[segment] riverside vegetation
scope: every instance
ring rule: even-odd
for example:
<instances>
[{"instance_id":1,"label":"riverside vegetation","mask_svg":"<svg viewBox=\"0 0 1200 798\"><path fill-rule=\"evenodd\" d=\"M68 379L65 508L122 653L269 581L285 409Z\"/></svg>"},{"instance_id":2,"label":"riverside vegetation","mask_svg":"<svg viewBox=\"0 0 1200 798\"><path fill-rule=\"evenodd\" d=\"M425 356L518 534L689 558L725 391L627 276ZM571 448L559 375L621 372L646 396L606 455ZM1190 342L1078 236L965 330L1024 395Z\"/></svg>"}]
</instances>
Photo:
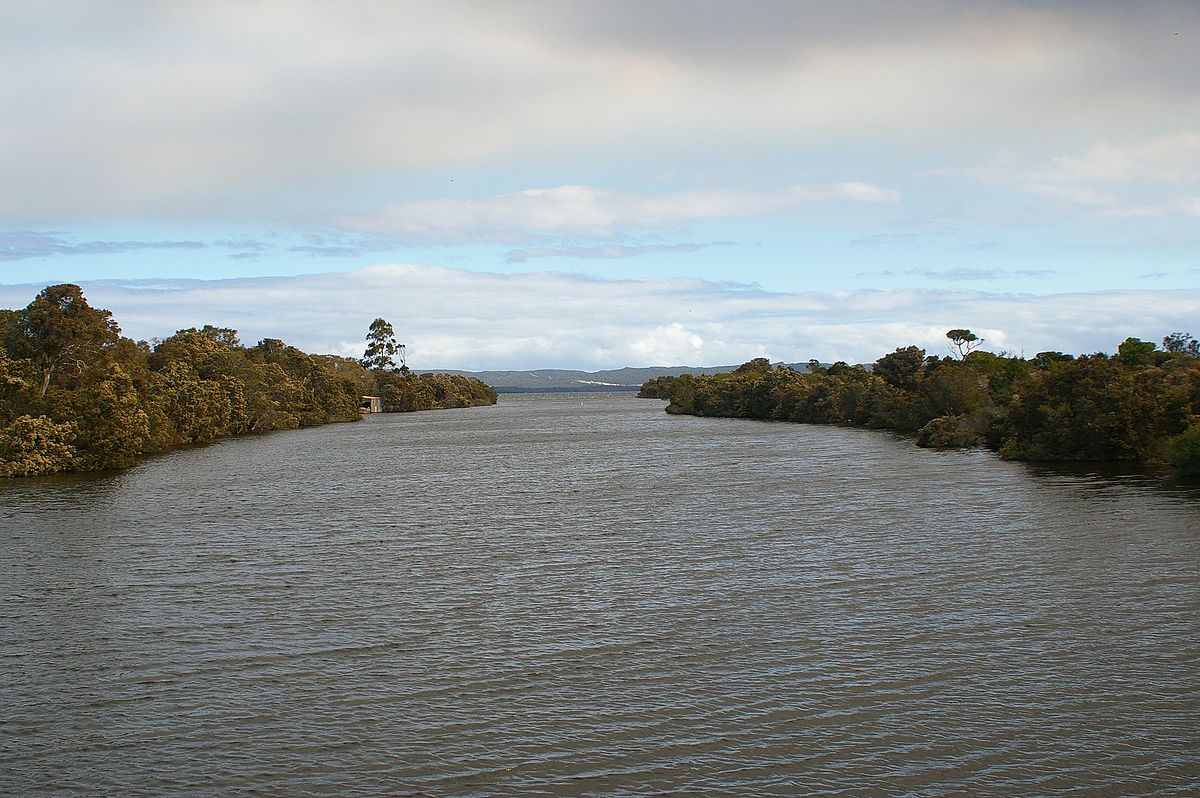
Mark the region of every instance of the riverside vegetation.
<instances>
[{"instance_id":1,"label":"riverside vegetation","mask_svg":"<svg viewBox=\"0 0 1200 798\"><path fill-rule=\"evenodd\" d=\"M132 466L139 456L238 435L360 420L359 404L363 395L381 395L384 411L405 411L495 404L496 392L477 380L446 374L413 375L406 369L372 368L348 358L307 354L277 339L268 338L251 347L242 346L235 330L210 326L186 329L155 343L125 339L109 311L90 307L78 285L47 286L24 310L0 310L0 477L29 476L66 471L91 471Z\"/></svg>"},{"instance_id":2,"label":"riverside vegetation","mask_svg":"<svg viewBox=\"0 0 1200 798\"><path fill-rule=\"evenodd\" d=\"M667 399L669 413L849 425L914 434L917 445L929 447L987 446L1009 459L1032 461L1168 461L1186 475L1200 475L1200 343L1188 333L1175 333L1163 339L1163 347L1135 338L1125 339L1114 356L1101 353L1076 357L1058 352L1043 352L1030 359L977 350L979 339L966 329L948 332L958 357L931 356L917 346L898 348L867 367L839 362L827 367L811 360L807 372L773 366L764 358L755 359L724 375L663 377L644 383L639 396Z\"/></svg>"}]
</instances>

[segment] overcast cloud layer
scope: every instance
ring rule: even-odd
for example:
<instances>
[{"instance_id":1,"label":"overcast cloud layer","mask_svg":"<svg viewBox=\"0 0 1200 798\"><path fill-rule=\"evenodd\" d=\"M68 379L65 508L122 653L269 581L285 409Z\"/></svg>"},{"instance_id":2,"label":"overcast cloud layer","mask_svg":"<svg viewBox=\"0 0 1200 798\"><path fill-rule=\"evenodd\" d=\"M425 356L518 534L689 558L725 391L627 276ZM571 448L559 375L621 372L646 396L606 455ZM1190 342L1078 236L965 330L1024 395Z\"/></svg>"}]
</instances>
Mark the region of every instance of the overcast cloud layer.
<instances>
[{"instance_id":1,"label":"overcast cloud layer","mask_svg":"<svg viewBox=\"0 0 1200 798\"><path fill-rule=\"evenodd\" d=\"M439 366L633 365L672 360L722 362L745 356L875 358L882 344L932 341L946 324L992 329L989 339L1027 348L1110 349L1114 330L1154 337L1200 326L1200 27L1200 3L1035 0L809 2L805 0L374 0L159 3L142 0L49 0L0 10L0 216L0 279L10 306L25 304L29 285L87 281L131 314L150 314L152 298L224 314L216 321L322 347L350 347L364 316L385 315ZM185 292L118 291L95 281L215 279ZM141 336L169 333L152 316L119 317ZM688 285L703 286L704 302L685 304ZM391 261L421 264L401 271L368 268ZM756 296L753 314L732 311Z\"/></svg>"},{"instance_id":2,"label":"overcast cloud layer","mask_svg":"<svg viewBox=\"0 0 1200 798\"><path fill-rule=\"evenodd\" d=\"M1128 335L1155 338L1194 322L1200 291L1140 292L1097 292L1035 297L991 295L972 291L877 291L783 294L740 284L685 280L603 280L559 273L498 274L412 265L380 265L345 274L215 281L175 280L84 284L90 303L112 310L126 335L142 339L167 336L178 329L209 323L238 329L247 345L266 337L280 337L309 351L361 356L368 324L377 315L391 315L399 338L408 344L409 363L417 368L496 369L542 367L598 369L630 365L732 365L760 356L786 362L827 361L871 362L898 346L917 344L940 356L949 353L944 333L970 319L991 350L1031 356L1039 351L1110 352ZM0 286L0 301L14 307L27 302L36 287Z\"/></svg>"},{"instance_id":3,"label":"overcast cloud layer","mask_svg":"<svg viewBox=\"0 0 1200 798\"><path fill-rule=\"evenodd\" d=\"M6 74L32 77L0 82L0 104L8 110L0 144L0 212L16 216L219 215L266 201L290 211L320 212L320 190L339 195L366 178L434 164L454 171L499 158L594 158L682 147L703 149L719 161L747 147L823 146L840 137L874 150L886 139L899 147L971 137L994 149L1017 148L1070 157L1115 132L1121 143L1200 129L1200 8L1193 3L955 2L858 2L833 11L824 3L771 0L749 4L712 0L584 2L238 2L222 0L201 3L50 2L8 7L0 34L0 65ZM1068 152L1044 152L1045 143L1071 142Z\"/></svg>"}]
</instances>

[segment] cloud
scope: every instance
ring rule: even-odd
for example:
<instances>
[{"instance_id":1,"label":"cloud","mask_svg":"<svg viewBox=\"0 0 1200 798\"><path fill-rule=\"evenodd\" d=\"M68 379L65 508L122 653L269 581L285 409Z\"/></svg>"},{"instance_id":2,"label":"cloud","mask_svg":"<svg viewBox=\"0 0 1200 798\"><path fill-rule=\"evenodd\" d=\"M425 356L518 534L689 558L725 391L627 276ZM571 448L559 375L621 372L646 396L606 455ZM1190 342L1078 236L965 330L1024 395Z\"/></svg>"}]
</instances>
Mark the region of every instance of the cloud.
<instances>
[{"instance_id":1,"label":"cloud","mask_svg":"<svg viewBox=\"0 0 1200 798\"><path fill-rule=\"evenodd\" d=\"M876 248L887 246L928 244L951 235L951 230L937 230L935 231L880 233L857 237L849 241L850 245L855 247Z\"/></svg>"},{"instance_id":2,"label":"cloud","mask_svg":"<svg viewBox=\"0 0 1200 798\"><path fill-rule=\"evenodd\" d=\"M1077 140L1089 130L1138 131L1168 118L1181 129L1200 130L1200 49L1186 32L1200 29L1200 8L1189 2L1156 2L1152 13L1137 4L1003 1L969 3L870 0L849 6L764 0L748 8L721 0L510 2L495 5L464 0L417 3L213 0L200 4L98 3L68 0L7 8L0 38L0 70L23 79L0 82L5 121L0 137L0 216L22 225L77 218L282 218L365 206L364 197L451 170L497 173L510 163L542 164L554 174L576 175L617 164L628 174L670 172L692 176L724 161L760 158L779 169L802 159L820 163L878 153L1017 146Z\"/></svg>"},{"instance_id":3,"label":"cloud","mask_svg":"<svg viewBox=\"0 0 1200 798\"><path fill-rule=\"evenodd\" d=\"M888 270L872 272L860 272L855 275L856 278L883 276L893 277L898 276L915 276L933 278L949 282L974 281L989 281L1015 278L1036 278L1052 276L1058 273L1056 270L1040 269L964 268L944 269L945 270L928 269Z\"/></svg>"},{"instance_id":4,"label":"cloud","mask_svg":"<svg viewBox=\"0 0 1200 798\"><path fill-rule=\"evenodd\" d=\"M839 200L874 203L899 201L899 192L865 183L847 182L822 187L793 186L775 191L702 190L655 194L617 191L582 185L571 185L542 189L529 189L478 200L437 199L396 204L366 213L342 214L332 218L333 226L351 231L389 237L406 242L457 243L467 241L519 243L547 236L612 237L625 230L673 227L691 222L777 214L805 204Z\"/></svg>"},{"instance_id":5,"label":"cloud","mask_svg":"<svg viewBox=\"0 0 1200 798\"><path fill-rule=\"evenodd\" d=\"M1200 133L1183 132L1121 144L1095 142L1079 154L1057 156L1037 165L1019 164L1010 156L1000 157L985 165L960 171L984 185L1004 188L1019 193L1045 198L1064 205L1088 209L1113 218L1140 218L1169 215L1200 216Z\"/></svg>"},{"instance_id":6,"label":"cloud","mask_svg":"<svg viewBox=\"0 0 1200 798\"><path fill-rule=\"evenodd\" d=\"M319 244L308 244L289 247L287 251L294 253L325 257L351 257L397 249L395 242L383 241L376 239L369 240L363 239L354 240L344 239L337 242Z\"/></svg>"},{"instance_id":7,"label":"cloud","mask_svg":"<svg viewBox=\"0 0 1200 798\"><path fill-rule=\"evenodd\" d=\"M1200 181L1200 133L1184 132L1123 144L1096 142L1080 154L1072 156L1059 156L1033 174L1036 179L1055 184L1094 183L1124 183L1146 181L1175 183Z\"/></svg>"},{"instance_id":8,"label":"cloud","mask_svg":"<svg viewBox=\"0 0 1200 798\"><path fill-rule=\"evenodd\" d=\"M89 256L130 253L149 250L198 250L216 247L231 250L226 257L237 260L255 260L272 251L280 251L326 257L356 256L393 250L397 248L396 242L383 238L341 234L336 231L326 235L312 233L302 234L301 239L306 243L289 245L285 239L269 242L249 238L216 240L211 242L188 240L170 240L148 241L134 240L73 242L67 232L12 231L0 234L0 261L12 261L63 256Z\"/></svg>"},{"instance_id":9,"label":"cloud","mask_svg":"<svg viewBox=\"0 0 1200 798\"><path fill-rule=\"evenodd\" d=\"M553 257L579 258L616 259L652 254L673 253L688 253L711 247L728 246L733 242L719 241L715 242L631 245L573 246L515 249L505 253L505 261L512 263L521 263L531 259Z\"/></svg>"},{"instance_id":10,"label":"cloud","mask_svg":"<svg viewBox=\"0 0 1200 798\"><path fill-rule=\"evenodd\" d=\"M236 260L255 260L274 248L275 244L249 238L219 240L212 242L213 246L234 250L226 256Z\"/></svg>"},{"instance_id":11,"label":"cloud","mask_svg":"<svg viewBox=\"0 0 1200 798\"><path fill-rule=\"evenodd\" d=\"M1174 200L1172 204L1177 211L1187 216L1196 217L1200 217L1200 196L1194 197L1181 197Z\"/></svg>"},{"instance_id":12,"label":"cloud","mask_svg":"<svg viewBox=\"0 0 1200 798\"><path fill-rule=\"evenodd\" d=\"M639 362L650 363L670 363L691 364L704 357L704 339L678 321L663 325L659 325L628 343L628 349L637 357Z\"/></svg>"},{"instance_id":13,"label":"cloud","mask_svg":"<svg viewBox=\"0 0 1200 798\"><path fill-rule=\"evenodd\" d=\"M73 243L59 234L28 231L13 231L0 234L0 261L11 261L59 256L86 255L101 255L119 253L128 253L147 250L192 250L203 249L208 245L195 241L92 241Z\"/></svg>"},{"instance_id":14,"label":"cloud","mask_svg":"<svg viewBox=\"0 0 1200 798\"><path fill-rule=\"evenodd\" d=\"M654 364L727 365L762 356L788 361L826 360L872 361L898 346L914 344L943 353L945 330L967 326L988 340L988 345L1030 354L1051 349L1074 352L1111 351L1128 335L1150 340L1193 326L1200 290L1134 290L1033 296L961 290L913 290L782 293L745 285L689 279L607 280L555 273L494 274L418 265L379 265L346 273L229 280L100 281L82 284L91 304L111 309L127 335L138 338L169 335L178 329L209 323L238 329L246 342L277 336L310 352L361 353L368 324L376 317L388 318L407 345L411 364L419 368L595 368ZM0 286L0 305L22 308L42 286Z\"/></svg>"},{"instance_id":15,"label":"cloud","mask_svg":"<svg viewBox=\"0 0 1200 798\"><path fill-rule=\"evenodd\" d=\"M850 239L848 243L851 247L873 249L901 247L927 247L934 246L962 251L975 252L999 249L1002 243L995 240L976 240L950 244L954 231L950 229L936 229L919 232L895 232L871 234Z\"/></svg>"}]
</instances>

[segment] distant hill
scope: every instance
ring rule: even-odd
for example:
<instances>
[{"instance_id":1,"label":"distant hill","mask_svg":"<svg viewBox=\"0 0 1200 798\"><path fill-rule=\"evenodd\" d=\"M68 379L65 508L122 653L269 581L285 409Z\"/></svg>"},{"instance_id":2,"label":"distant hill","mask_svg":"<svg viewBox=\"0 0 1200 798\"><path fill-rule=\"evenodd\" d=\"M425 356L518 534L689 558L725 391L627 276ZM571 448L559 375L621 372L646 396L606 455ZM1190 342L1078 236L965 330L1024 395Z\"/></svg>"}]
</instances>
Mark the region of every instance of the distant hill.
<instances>
[{"instance_id":1,"label":"distant hill","mask_svg":"<svg viewBox=\"0 0 1200 798\"><path fill-rule=\"evenodd\" d=\"M662 376L676 376L684 373L699 374L715 374L733 371L737 366L698 367L684 366L656 366L639 368L629 367L591 372L559 369L543 369L523 371L486 371L438 370L429 373L459 374L478 379L502 393L541 392L604 392L637 391L646 380ZM807 364L781 364L789 365L799 371L807 371Z\"/></svg>"}]
</instances>

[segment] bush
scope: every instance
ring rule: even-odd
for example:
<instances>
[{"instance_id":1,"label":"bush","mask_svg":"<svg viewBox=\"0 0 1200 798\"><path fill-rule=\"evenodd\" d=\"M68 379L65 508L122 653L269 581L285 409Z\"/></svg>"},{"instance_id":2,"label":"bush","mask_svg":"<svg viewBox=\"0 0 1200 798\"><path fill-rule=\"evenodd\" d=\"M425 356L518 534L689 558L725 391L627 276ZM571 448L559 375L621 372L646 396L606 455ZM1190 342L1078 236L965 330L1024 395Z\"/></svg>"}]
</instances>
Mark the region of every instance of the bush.
<instances>
[{"instance_id":1,"label":"bush","mask_svg":"<svg viewBox=\"0 0 1200 798\"><path fill-rule=\"evenodd\" d=\"M1168 460L1179 469L1182 474L1189 476L1200 476L1200 424L1195 424L1183 433L1172 438L1168 444Z\"/></svg>"},{"instance_id":2,"label":"bush","mask_svg":"<svg viewBox=\"0 0 1200 798\"><path fill-rule=\"evenodd\" d=\"M71 423L57 423L45 416L34 417L25 415L16 419L0 432L0 476L7 477L40 475L70 470L76 465L78 460L75 448L72 443L76 436L76 426Z\"/></svg>"},{"instance_id":3,"label":"bush","mask_svg":"<svg viewBox=\"0 0 1200 798\"><path fill-rule=\"evenodd\" d=\"M987 420L983 414L977 413L968 415L941 416L930 421L919 430L916 440L918 446L929 448L964 448L984 445L987 441Z\"/></svg>"}]
</instances>

